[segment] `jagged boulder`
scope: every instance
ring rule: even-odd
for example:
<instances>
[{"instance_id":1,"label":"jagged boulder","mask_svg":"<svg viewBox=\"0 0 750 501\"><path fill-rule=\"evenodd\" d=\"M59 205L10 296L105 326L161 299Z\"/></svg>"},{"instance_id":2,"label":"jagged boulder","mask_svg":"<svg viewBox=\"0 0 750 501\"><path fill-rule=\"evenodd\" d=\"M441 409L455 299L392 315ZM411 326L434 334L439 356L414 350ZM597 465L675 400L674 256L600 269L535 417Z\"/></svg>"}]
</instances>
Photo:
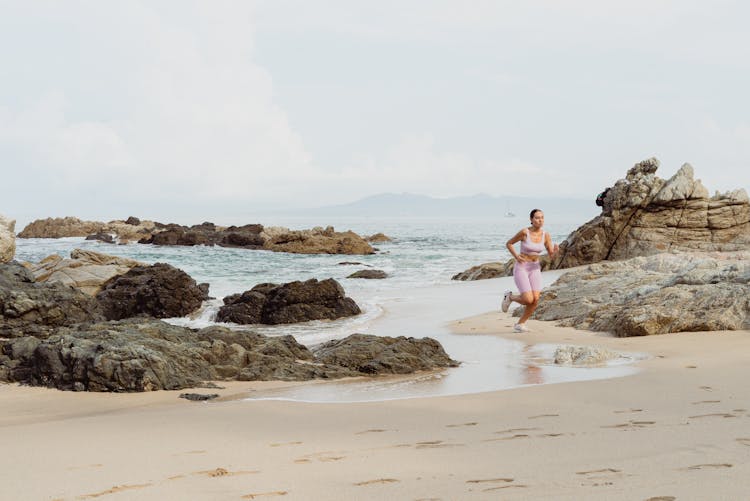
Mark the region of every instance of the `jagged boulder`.
<instances>
[{"instance_id":1,"label":"jagged boulder","mask_svg":"<svg viewBox=\"0 0 750 501\"><path fill-rule=\"evenodd\" d=\"M137 266L145 266L145 264L134 260L81 249L74 249L70 255L70 259L65 259L56 254L51 255L36 264L26 264L37 282L60 282L75 287L92 296L96 295L102 288L105 283L114 277L125 273Z\"/></svg>"},{"instance_id":2,"label":"jagged boulder","mask_svg":"<svg viewBox=\"0 0 750 501\"><path fill-rule=\"evenodd\" d=\"M208 300L208 284L199 284L183 271L165 263L157 263L150 266L135 266L125 273L114 277L104 284L100 292L95 295L107 320L117 320L142 315L159 318L182 317L198 309L204 300Z\"/></svg>"},{"instance_id":3,"label":"jagged boulder","mask_svg":"<svg viewBox=\"0 0 750 501\"><path fill-rule=\"evenodd\" d=\"M309 230L291 230L287 228L273 227L264 228L261 236L264 240L263 248L270 251L308 254L334 254L363 255L374 254L374 250L362 237L351 231L341 232L336 232L332 226L326 228L316 227Z\"/></svg>"},{"instance_id":4,"label":"jagged boulder","mask_svg":"<svg viewBox=\"0 0 750 501\"><path fill-rule=\"evenodd\" d=\"M559 365L580 366L590 366L602 364L610 360L618 358L619 355L607 349L593 346L576 346L568 345L556 348L553 357L554 363Z\"/></svg>"},{"instance_id":5,"label":"jagged boulder","mask_svg":"<svg viewBox=\"0 0 750 501\"><path fill-rule=\"evenodd\" d=\"M578 268L562 275L554 284L543 291L540 303L532 318L543 320L557 321L559 325L599 331L611 332L620 337L650 335L686 331L736 330L750 328L750 252L731 253L697 253L661 254L620 261L607 261Z\"/></svg>"},{"instance_id":6,"label":"jagged boulder","mask_svg":"<svg viewBox=\"0 0 750 501\"><path fill-rule=\"evenodd\" d=\"M0 264L0 337L11 338L33 335L42 338L59 327L72 325L83 322L96 322L104 319L99 305L94 298L72 287L58 282L50 283L36 283L31 272L16 261L6 264Z\"/></svg>"},{"instance_id":7,"label":"jagged boulder","mask_svg":"<svg viewBox=\"0 0 750 501\"><path fill-rule=\"evenodd\" d=\"M496 278L512 274L512 267L513 261L509 263L495 262L484 263L480 265L474 266L462 272L455 274L452 278L452 280L469 281ZM508 271L508 264L510 264L510 274Z\"/></svg>"},{"instance_id":8,"label":"jagged boulder","mask_svg":"<svg viewBox=\"0 0 750 501\"><path fill-rule=\"evenodd\" d=\"M566 268L608 260L617 260L666 252L715 251L734 251L750 249L750 203L744 188L710 197L707 189L694 176L693 168L685 163L671 179L664 180L655 175L659 165L658 159L652 158L637 164L629 170L625 178L617 181L604 198L601 214L573 232L560 246L560 251L553 265L554 268Z\"/></svg>"},{"instance_id":9,"label":"jagged boulder","mask_svg":"<svg viewBox=\"0 0 750 501\"><path fill-rule=\"evenodd\" d=\"M327 364L343 366L361 373L376 375L381 374L408 374L416 371L458 366L458 363L449 357L438 342L430 338L382 337L359 334L353 334L342 340L333 340L316 347L313 352L317 361Z\"/></svg>"},{"instance_id":10,"label":"jagged boulder","mask_svg":"<svg viewBox=\"0 0 750 501\"><path fill-rule=\"evenodd\" d=\"M15 250L16 246L15 241L15 221L7 218L0 214L0 263L6 263L12 261L15 254Z\"/></svg>"},{"instance_id":11,"label":"jagged boulder","mask_svg":"<svg viewBox=\"0 0 750 501\"><path fill-rule=\"evenodd\" d=\"M224 298L224 305L219 310L216 320L220 322L231 322L243 324L284 324L326 319L331 320L358 314L362 312L353 299L346 297L343 287L334 279L319 280L311 279L304 282L296 281L280 285L272 284L260 284L247 291Z\"/></svg>"}]
</instances>

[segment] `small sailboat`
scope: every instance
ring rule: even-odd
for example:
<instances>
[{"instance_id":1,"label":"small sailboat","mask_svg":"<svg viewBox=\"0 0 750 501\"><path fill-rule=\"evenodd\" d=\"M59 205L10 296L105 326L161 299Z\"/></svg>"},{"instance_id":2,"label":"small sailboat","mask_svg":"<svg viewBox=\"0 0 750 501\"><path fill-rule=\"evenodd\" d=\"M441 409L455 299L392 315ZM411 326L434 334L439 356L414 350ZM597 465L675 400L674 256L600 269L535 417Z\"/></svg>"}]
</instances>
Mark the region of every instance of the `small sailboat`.
<instances>
[{"instance_id":1,"label":"small sailboat","mask_svg":"<svg viewBox=\"0 0 750 501\"><path fill-rule=\"evenodd\" d=\"M510 210L508 206L506 206L506 208L505 217L512 218L510 217L515 217L515 213L514 213Z\"/></svg>"}]
</instances>

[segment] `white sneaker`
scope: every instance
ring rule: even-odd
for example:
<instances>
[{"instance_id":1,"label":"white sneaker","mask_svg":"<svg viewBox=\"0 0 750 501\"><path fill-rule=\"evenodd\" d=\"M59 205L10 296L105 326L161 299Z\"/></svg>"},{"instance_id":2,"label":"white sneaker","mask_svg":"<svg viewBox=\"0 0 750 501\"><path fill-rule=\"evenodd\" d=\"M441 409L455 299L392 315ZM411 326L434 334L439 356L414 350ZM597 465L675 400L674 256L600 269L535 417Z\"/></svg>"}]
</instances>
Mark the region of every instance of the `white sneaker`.
<instances>
[{"instance_id":1,"label":"white sneaker","mask_svg":"<svg viewBox=\"0 0 750 501\"><path fill-rule=\"evenodd\" d=\"M521 333L530 332L530 329L524 324L526 323L516 323L513 328L513 332L517 333Z\"/></svg>"},{"instance_id":2,"label":"white sneaker","mask_svg":"<svg viewBox=\"0 0 750 501\"><path fill-rule=\"evenodd\" d=\"M511 297L512 293L509 289L508 291L506 291L502 302L501 305L502 312L507 312L512 301Z\"/></svg>"}]
</instances>

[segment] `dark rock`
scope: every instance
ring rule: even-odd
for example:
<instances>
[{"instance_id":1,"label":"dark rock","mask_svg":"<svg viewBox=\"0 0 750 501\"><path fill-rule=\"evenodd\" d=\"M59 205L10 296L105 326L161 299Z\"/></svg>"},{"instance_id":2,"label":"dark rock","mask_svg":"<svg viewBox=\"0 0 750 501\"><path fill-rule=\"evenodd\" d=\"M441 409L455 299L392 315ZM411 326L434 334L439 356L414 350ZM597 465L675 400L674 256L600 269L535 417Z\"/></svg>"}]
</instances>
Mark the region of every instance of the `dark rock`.
<instances>
[{"instance_id":1,"label":"dark rock","mask_svg":"<svg viewBox=\"0 0 750 501\"><path fill-rule=\"evenodd\" d=\"M221 322L277 324L285 324L324 319L335 319L358 314L362 312L351 298L346 297L343 289L339 283L333 279L322 280L312 279L305 282L297 281L281 285L271 284L259 284L249 291L226 297L217 315L217 321Z\"/></svg>"},{"instance_id":2,"label":"dark rock","mask_svg":"<svg viewBox=\"0 0 750 501\"><path fill-rule=\"evenodd\" d=\"M58 282L35 283L32 273L17 262L0 264L0 337L17 337L30 335L45 337L54 329L61 326L68 326L83 322L93 322L103 320L102 310L94 298L72 287Z\"/></svg>"},{"instance_id":3,"label":"dark rock","mask_svg":"<svg viewBox=\"0 0 750 501\"><path fill-rule=\"evenodd\" d=\"M364 374L408 374L416 371L458 366L458 363L449 357L438 342L430 338L382 337L360 334L353 334L342 340L334 340L321 345L313 350L316 360L325 364L343 366Z\"/></svg>"},{"instance_id":4,"label":"dark rock","mask_svg":"<svg viewBox=\"0 0 750 501\"><path fill-rule=\"evenodd\" d=\"M171 325L160 320L127 320L61 327L46 340L30 336L7 340L0 339L0 380L74 391L105 391L120 392L207 387L203 381L228 380L276 380L297 381L321 378L325 379L391 373L404 374L416 371L457 366L432 339L380 338L376 336L357 334L343 340L327 343L316 350L316 356L290 336L267 337L256 333L235 331L217 326L197 330Z\"/></svg>"},{"instance_id":5,"label":"dark rock","mask_svg":"<svg viewBox=\"0 0 750 501\"><path fill-rule=\"evenodd\" d=\"M360 270L356 272L351 274L346 278L376 279L384 279L388 277L387 273L381 270Z\"/></svg>"},{"instance_id":6,"label":"dark rock","mask_svg":"<svg viewBox=\"0 0 750 501\"><path fill-rule=\"evenodd\" d=\"M360 262L345 261L337 263L340 265L356 265L369 266L365 264Z\"/></svg>"},{"instance_id":7,"label":"dark rock","mask_svg":"<svg viewBox=\"0 0 750 501\"><path fill-rule=\"evenodd\" d=\"M165 263L156 263L155 265L134 267L125 274L114 277L105 284L96 296L107 319L116 320L145 314L157 318L164 318L185 316L199 308L204 300L208 299L206 283L200 286L185 272Z\"/></svg>"},{"instance_id":8,"label":"dark rock","mask_svg":"<svg viewBox=\"0 0 750 501\"><path fill-rule=\"evenodd\" d=\"M219 397L219 394L209 394L187 393L183 393L179 395L179 398L183 398L192 401L205 401L217 398Z\"/></svg>"},{"instance_id":9,"label":"dark rock","mask_svg":"<svg viewBox=\"0 0 750 501\"><path fill-rule=\"evenodd\" d=\"M133 216L129 216L125 222L127 224L137 226L141 224L141 220L138 218Z\"/></svg>"},{"instance_id":10,"label":"dark rock","mask_svg":"<svg viewBox=\"0 0 750 501\"><path fill-rule=\"evenodd\" d=\"M95 240L111 244L115 243L114 238L110 234L106 233L95 233L97 234L92 234L85 237L85 240Z\"/></svg>"}]
</instances>

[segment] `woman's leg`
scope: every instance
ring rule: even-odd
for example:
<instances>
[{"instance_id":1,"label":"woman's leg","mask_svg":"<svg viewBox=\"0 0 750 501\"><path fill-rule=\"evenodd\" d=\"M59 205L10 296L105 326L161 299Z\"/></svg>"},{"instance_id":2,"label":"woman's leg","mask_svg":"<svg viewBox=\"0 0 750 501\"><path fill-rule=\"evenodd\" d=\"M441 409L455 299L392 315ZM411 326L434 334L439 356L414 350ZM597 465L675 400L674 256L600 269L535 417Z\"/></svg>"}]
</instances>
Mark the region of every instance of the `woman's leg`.
<instances>
[{"instance_id":1,"label":"woman's leg","mask_svg":"<svg viewBox=\"0 0 750 501\"><path fill-rule=\"evenodd\" d=\"M525 305L524 311L518 323L523 324L528 320L536 309L538 305L541 289L541 265L537 262L526 263L526 279L529 284L529 292L522 293L520 298L525 301L518 301Z\"/></svg>"},{"instance_id":2,"label":"woman's leg","mask_svg":"<svg viewBox=\"0 0 750 501\"><path fill-rule=\"evenodd\" d=\"M513 275L516 286L519 291L519 295L511 294L510 298L513 301L525 305L530 305L533 301L532 285L530 281L530 276L528 267L529 263L516 262L514 266Z\"/></svg>"}]
</instances>

